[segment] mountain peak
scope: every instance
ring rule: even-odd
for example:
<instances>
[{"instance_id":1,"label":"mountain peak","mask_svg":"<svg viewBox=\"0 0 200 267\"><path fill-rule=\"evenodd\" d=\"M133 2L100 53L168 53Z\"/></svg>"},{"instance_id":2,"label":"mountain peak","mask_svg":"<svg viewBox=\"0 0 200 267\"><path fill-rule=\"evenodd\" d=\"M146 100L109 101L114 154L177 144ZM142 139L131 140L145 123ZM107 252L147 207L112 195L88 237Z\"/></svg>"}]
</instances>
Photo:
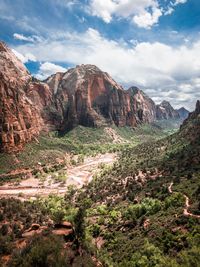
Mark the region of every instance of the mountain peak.
<instances>
[{"instance_id":1,"label":"mountain peak","mask_svg":"<svg viewBox=\"0 0 200 267\"><path fill-rule=\"evenodd\" d=\"M180 117L180 116L177 110L176 111L168 101L164 100L165 101L162 101L160 105L157 105L157 117L160 119L170 119L168 118L175 119L179 119Z\"/></svg>"},{"instance_id":2,"label":"mountain peak","mask_svg":"<svg viewBox=\"0 0 200 267\"><path fill-rule=\"evenodd\" d=\"M4 51L5 52L8 50L8 46L6 45L7 44L2 41L0 41L0 52Z\"/></svg>"},{"instance_id":3,"label":"mountain peak","mask_svg":"<svg viewBox=\"0 0 200 267\"><path fill-rule=\"evenodd\" d=\"M188 117L183 123L181 126L180 131L181 135L188 139L188 140L193 141L195 142L199 140L200 130L200 101L198 100L196 104L196 107L194 111L190 113Z\"/></svg>"},{"instance_id":4,"label":"mountain peak","mask_svg":"<svg viewBox=\"0 0 200 267\"><path fill-rule=\"evenodd\" d=\"M77 65L76 68L79 69L89 70L96 71L101 71L96 65L90 64L80 64L82 65Z\"/></svg>"},{"instance_id":5,"label":"mountain peak","mask_svg":"<svg viewBox=\"0 0 200 267\"><path fill-rule=\"evenodd\" d=\"M160 105L165 107L166 106L171 106L170 102L169 102L165 100L163 100Z\"/></svg>"},{"instance_id":6,"label":"mountain peak","mask_svg":"<svg viewBox=\"0 0 200 267\"><path fill-rule=\"evenodd\" d=\"M145 97L149 98L145 93L144 91L135 86L131 86L127 91L133 96L137 94L140 94L144 96Z\"/></svg>"},{"instance_id":7,"label":"mountain peak","mask_svg":"<svg viewBox=\"0 0 200 267\"><path fill-rule=\"evenodd\" d=\"M26 82L31 79L31 76L28 71L24 65L18 58L15 54L4 42L0 42L0 72L4 79L10 82L19 83L19 80Z\"/></svg>"},{"instance_id":8,"label":"mountain peak","mask_svg":"<svg viewBox=\"0 0 200 267\"><path fill-rule=\"evenodd\" d=\"M197 100L195 112L199 114L200 114L200 100Z\"/></svg>"},{"instance_id":9,"label":"mountain peak","mask_svg":"<svg viewBox=\"0 0 200 267\"><path fill-rule=\"evenodd\" d=\"M184 120L185 119L188 117L189 113L189 111L184 107L182 107L176 110L179 114L180 118Z\"/></svg>"}]
</instances>

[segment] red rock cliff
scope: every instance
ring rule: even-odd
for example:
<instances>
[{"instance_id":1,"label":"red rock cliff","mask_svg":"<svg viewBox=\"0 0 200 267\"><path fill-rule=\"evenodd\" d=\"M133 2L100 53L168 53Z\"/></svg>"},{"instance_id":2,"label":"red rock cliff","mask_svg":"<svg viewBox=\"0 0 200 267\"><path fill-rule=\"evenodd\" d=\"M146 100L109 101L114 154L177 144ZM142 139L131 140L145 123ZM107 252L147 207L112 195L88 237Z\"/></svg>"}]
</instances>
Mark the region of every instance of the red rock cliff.
<instances>
[{"instance_id":1,"label":"red rock cliff","mask_svg":"<svg viewBox=\"0 0 200 267\"><path fill-rule=\"evenodd\" d=\"M135 126L137 122L136 117L131 107L129 92L124 91L122 87L115 82L107 73L103 72L95 66L91 65L82 65L69 70L64 74L56 74L47 79L46 82L54 93L57 109L62 118L62 130L64 131L70 129L79 124L86 126L97 126L109 123L113 123L119 126L124 126L126 125Z\"/></svg>"},{"instance_id":2,"label":"red rock cliff","mask_svg":"<svg viewBox=\"0 0 200 267\"><path fill-rule=\"evenodd\" d=\"M34 83L33 84L31 76L27 70L18 58L14 54L4 43L0 42L0 151L12 152L21 150L26 143L37 137L46 124L43 120L44 114L43 115L44 106L48 106L51 101L51 93L47 85Z\"/></svg>"}]
</instances>

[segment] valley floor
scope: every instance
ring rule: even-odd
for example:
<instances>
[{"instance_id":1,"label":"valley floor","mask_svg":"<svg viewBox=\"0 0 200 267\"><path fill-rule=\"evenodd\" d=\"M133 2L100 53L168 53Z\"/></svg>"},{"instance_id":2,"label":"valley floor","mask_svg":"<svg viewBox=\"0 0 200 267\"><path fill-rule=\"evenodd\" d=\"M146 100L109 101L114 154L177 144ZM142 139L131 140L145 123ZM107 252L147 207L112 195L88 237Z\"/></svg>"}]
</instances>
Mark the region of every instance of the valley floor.
<instances>
[{"instance_id":1,"label":"valley floor","mask_svg":"<svg viewBox=\"0 0 200 267\"><path fill-rule=\"evenodd\" d=\"M60 181L52 180L52 174L48 174L43 181L37 178L32 175L30 178L21 180L18 182L8 182L1 186L0 187L0 198L14 197L22 200L27 199L31 197L42 196L47 196L53 194L63 195L68 191L69 186L73 186L79 188L87 184L91 181L92 177L98 170L101 164L110 164L114 162L116 157L115 154L108 153L103 155L99 155L95 157L89 157L85 159L83 163L76 166L65 167L61 170L58 171L65 175L66 180ZM57 172L53 172L54 177L60 174Z\"/></svg>"}]
</instances>

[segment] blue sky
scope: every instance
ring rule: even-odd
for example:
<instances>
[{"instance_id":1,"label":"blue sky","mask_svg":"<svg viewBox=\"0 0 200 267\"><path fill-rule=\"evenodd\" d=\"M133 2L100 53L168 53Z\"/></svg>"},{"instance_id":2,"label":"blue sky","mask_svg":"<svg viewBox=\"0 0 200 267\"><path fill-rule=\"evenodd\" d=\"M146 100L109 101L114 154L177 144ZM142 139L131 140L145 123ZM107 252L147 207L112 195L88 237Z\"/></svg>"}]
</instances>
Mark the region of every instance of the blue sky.
<instances>
[{"instance_id":1,"label":"blue sky","mask_svg":"<svg viewBox=\"0 0 200 267\"><path fill-rule=\"evenodd\" d=\"M110 74L117 81L127 88L132 85L139 86L158 103L164 99L169 101L176 107L185 106L192 110L196 101L200 96L200 0L194 0L14 0L0 0L0 39L7 43L24 63L32 74L41 80L58 71L62 71L79 64L94 64Z\"/></svg>"}]
</instances>

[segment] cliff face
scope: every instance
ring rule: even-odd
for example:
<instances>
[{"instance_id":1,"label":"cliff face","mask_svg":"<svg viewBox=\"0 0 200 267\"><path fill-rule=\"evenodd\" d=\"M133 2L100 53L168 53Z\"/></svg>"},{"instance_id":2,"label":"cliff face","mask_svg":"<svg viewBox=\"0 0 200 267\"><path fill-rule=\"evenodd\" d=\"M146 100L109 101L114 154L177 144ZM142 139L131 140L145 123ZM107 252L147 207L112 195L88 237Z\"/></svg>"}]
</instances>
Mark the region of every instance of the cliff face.
<instances>
[{"instance_id":1,"label":"cliff face","mask_svg":"<svg viewBox=\"0 0 200 267\"><path fill-rule=\"evenodd\" d=\"M144 92L136 87L130 87L128 91L130 98L131 106L134 114L136 114L137 121L140 122L150 123L156 120L156 106L153 100L147 96Z\"/></svg>"},{"instance_id":2,"label":"cliff face","mask_svg":"<svg viewBox=\"0 0 200 267\"><path fill-rule=\"evenodd\" d=\"M179 113L173 108L169 102L165 101L164 101L159 105L157 105L156 110L156 116L158 120L167 119L179 119L180 117Z\"/></svg>"},{"instance_id":3,"label":"cliff face","mask_svg":"<svg viewBox=\"0 0 200 267\"><path fill-rule=\"evenodd\" d=\"M128 92L124 91L122 87L115 82L107 73L103 72L93 65L82 65L69 70L64 74L56 74L47 79L46 82L54 93L55 100L57 109L62 118L61 127L63 131L70 129L79 124L85 126L97 126L109 123L113 123L119 126L123 126L127 125L134 126L136 125L136 117L131 108L130 98Z\"/></svg>"},{"instance_id":4,"label":"cliff face","mask_svg":"<svg viewBox=\"0 0 200 267\"><path fill-rule=\"evenodd\" d=\"M134 127L139 123L149 123L159 119L179 118L178 112L173 109L169 103L164 101L161 105L157 106L144 92L135 87L125 90L110 77L107 73L103 72L95 66L91 65L81 65L71 69L64 73L56 73L43 82L33 79L27 70L21 62L5 44L0 42L0 151L12 152L21 150L25 144L38 136L41 131L45 131L56 130L64 133L77 125L81 125L91 127L112 124L119 126L129 126Z\"/></svg>"},{"instance_id":5,"label":"cliff face","mask_svg":"<svg viewBox=\"0 0 200 267\"><path fill-rule=\"evenodd\" d=\"M42 121L36 107L26 95L24 90L31 80L31 76L23 65L6 45L0 42L0 151L5 151L7 152L21 150L25 143L28 142L38 135L41 129Z\"/></svg>"}]
</instances>

